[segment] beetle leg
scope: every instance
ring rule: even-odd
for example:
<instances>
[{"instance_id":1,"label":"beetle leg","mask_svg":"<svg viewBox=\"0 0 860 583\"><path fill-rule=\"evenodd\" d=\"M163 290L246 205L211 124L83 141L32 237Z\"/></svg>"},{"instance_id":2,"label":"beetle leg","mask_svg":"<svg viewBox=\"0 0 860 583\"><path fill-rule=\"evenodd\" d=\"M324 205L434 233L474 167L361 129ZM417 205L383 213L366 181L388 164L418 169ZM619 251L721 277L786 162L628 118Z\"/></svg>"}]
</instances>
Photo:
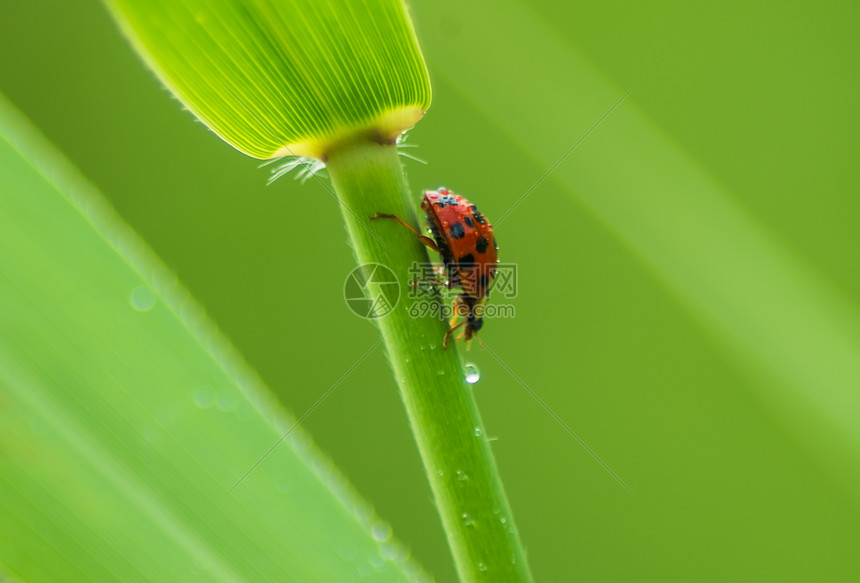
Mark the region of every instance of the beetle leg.
<instances>
[{"instance_id":1,"label":"beetle leg","mask_svg":"<svg viewBox=\"0 0 860 583\"><path fill-rule=\"evenodd\" d=\"M449 339L453 332L464 325L467 322L464 320L455 326L451 327L446 333L443 340L443 350L447 350Z\"/></svg>"},{"instance_id":2,"label":"beetle leg","mask_svg":"<svg viewBox=\"0 0 860 583\"><path fill-rule=\"evenodd\" d=\"M454 278L449 278L447 271L444 265L434 265L433 268L434 273L438 276L438 281L444 281L445 285L448 289L452 289L456 287L455 280Z\"/></svg>"},{"instance_id":3,"label":"beetle leg","mask_svg":"<svg viewBox=\"0 0 860 583\"><path fill-rule=\"evenodd\" d=\"M411 231L417 236L418 240L429 248L438 253L440 250L433 239L424 235L423 235L410 225L395 215L383 213L377 213L369 219L371 220L382 219L382 218L394 220Z\"/></svg>"},{"instance_id":4,"label":"beetle leg","mask_svg":"<svg viewBox=\"0 0 860 583\"><path fill-rule=\"evenodd\" d=\"M451 288L447 280L442 280L431 277L426 277L424 278L419 278L413 279L410 283L410 289L414 289L422 282L430 283L448 288Z\"/></svg>"},{"instance_id":5,"label":"beetle leg","mask_svg":"<svg viewBox=\"0 0 860 583\"><path fill-rule=\"evenodd\" d=\"M468 307L463 302L460 296L454 298L452 305L452 309L453 315L449 323L449 328L453 327L458 318L462 316L464 318L463 323L467 322L468 314ZM462 313L465 311L467 313Z\"/></svg>"}]
</instances>

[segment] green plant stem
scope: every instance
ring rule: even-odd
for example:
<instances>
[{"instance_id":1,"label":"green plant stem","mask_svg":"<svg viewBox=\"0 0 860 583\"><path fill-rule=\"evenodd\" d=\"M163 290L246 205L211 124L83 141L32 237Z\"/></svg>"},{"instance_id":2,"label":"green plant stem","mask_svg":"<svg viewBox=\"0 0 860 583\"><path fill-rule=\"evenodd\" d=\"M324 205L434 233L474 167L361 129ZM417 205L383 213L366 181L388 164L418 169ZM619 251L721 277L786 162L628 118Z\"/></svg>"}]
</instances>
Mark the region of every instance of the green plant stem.
<instances>
[{"instance_id":1,"label":"green plant stem","mask_svg":"<svg viewBox=\"0 0 860 583\"><path fill-rule=\"evenodd\" d=\"M390 267L401 282L400 299L395 309L377 320L439 510L461 581L519 582L532 580L504 490L470 386L465 381L463 367L456 347L441 348L448 323L433 316L415 318L408 313L413 300L408 297L409 267L413 262L428 262L426 250L408 230L392 221L370 221L369 217L377 212L392 213L417 227L414 204L418 197L409 191L395 146L362 141L343 146L328 155L326 164L341 203L343 214L359 264L379 263Z\"/></svg>"}]
</instances>

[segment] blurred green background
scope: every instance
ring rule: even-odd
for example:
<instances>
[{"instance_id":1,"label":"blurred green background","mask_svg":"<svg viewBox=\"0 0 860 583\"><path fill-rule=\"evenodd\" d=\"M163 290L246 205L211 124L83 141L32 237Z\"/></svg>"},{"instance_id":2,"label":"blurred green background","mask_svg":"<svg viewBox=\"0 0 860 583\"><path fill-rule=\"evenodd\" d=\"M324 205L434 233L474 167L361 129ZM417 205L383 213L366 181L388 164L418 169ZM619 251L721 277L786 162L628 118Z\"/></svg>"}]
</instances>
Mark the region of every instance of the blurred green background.
<instances>
[{"instance_id":1,"label":"blurred green background","mask_svg":"<svg viewBox=\"0 0 860 583\"><path fill-rule=\"evenodd\" d=\"M855 306L860 293L858 200L860 3L804 3L564 3L556 0L476 2L464 10L451 0L410 3L434 83L434 105L409 137L426 166L406 160L413 190L446 185L476 201L491 220L502 216L630 87L637 88L498 228L502 260L520 265L516 318L489 322L481 336L517 375L547 402L637 493L631 498L485 350L468 354L483 375L474 387L524 542L537 580L852 580L860 570L860 497L848 455L829 454L803 420L780 414L779 396L786 391L770 374L747 361L650 266L638 249L582 200L589 198L558 179L589 159L589 147L625 142L625 115L649 119L667 140L796 260ZM0 22L0 89L105 193L126 220L173 270L288 408L300 416L377 340L377 330L351 313L342 298L343 281L354 265L336 204L320 183L285 179L266 187L267 172L217 139L178 105L144 68L98 3L35 0L27 3L4 2ZM376 351L303 424L438 581L454 581L453 564L385 356ZM549 70L573 90L567 93L543 85L531 72ZM522 131L532 114L555 120L551 130ZM617 167L604 155L602 168L588 170L612 175ZM670 225L674 209L654 208ZM592 67L585 77L571 55ZM329 236L316 236L319 224L330 224ZM522 58L515 63L504 57L503 48ZM617 91L594 90L595 79ZM478 81L494 91L475 90Z\"/></svg>"}]
</instances>

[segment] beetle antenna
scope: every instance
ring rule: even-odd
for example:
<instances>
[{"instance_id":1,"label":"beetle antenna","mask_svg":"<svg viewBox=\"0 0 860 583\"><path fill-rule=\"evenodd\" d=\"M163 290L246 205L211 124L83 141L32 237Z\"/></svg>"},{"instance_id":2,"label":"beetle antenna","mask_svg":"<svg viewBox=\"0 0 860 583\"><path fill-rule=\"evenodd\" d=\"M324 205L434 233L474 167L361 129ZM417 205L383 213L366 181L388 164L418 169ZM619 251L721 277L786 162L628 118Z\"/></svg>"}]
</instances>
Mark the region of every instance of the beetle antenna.
<instances>
[{"instance_id":1,"label":"beetle antenna","mask_svg":"<svg viewBox=\"0 0 860 583\"><path fill-rule=\"evenodd\" d=\"M473 337L476 338L477 338L480 349L483 350L484 348L484 344L480 337L477 333L473 333Z\"/></svg>"}]
</instances>

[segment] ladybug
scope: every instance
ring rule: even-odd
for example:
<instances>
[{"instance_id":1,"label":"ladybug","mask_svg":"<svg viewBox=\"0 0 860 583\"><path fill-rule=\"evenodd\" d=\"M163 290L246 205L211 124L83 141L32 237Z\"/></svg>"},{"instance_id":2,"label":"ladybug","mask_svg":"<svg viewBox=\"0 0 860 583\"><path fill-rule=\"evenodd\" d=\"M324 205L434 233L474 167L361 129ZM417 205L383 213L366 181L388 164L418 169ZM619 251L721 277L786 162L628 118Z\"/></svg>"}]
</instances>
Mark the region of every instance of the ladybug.
<instances>
[{"instance_id":1,"label":"ladybug","mask_svg":"<svg viewBox=\"0 0 860 583\"><path fill-rule=\"evenodd\" d=\"M454 331L464 326L464 330L458 339L463 338L468 342L483 326L483 314L498 263L498 249L491 225L475 206L461 196L445 188L424 191L421 204L432 238L422 235L411 226L395 215L378 213L370 219L392 219L414 232L420 241L431 249L439 253L444 264L447 281L428 279L433 283L443 285L449 289L459 287L463 290L454 300L454 314L449 329L444 338L443 347L447 348L449 338ZM463 320L455 326L458 316L463 316Z\"/></svg>"}]
</instances>

